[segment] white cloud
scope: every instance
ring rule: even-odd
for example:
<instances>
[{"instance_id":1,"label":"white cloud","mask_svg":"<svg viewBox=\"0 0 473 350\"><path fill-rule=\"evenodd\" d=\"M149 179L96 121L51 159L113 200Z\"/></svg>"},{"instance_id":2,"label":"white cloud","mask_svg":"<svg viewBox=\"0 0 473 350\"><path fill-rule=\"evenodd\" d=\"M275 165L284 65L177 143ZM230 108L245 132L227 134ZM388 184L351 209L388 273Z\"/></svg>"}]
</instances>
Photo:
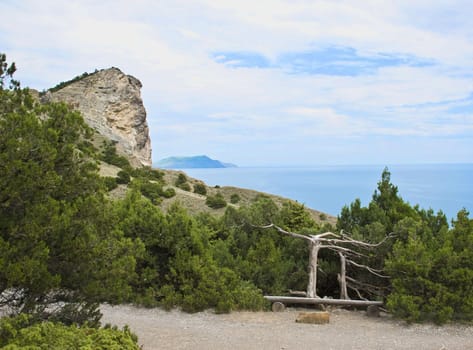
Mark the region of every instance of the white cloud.
<instances>
[{"instance_id":1,"label":"white cloud","mask_svg":"<svg viewBox=\"0 0 473 350\"><path fill-rule=\"evenodd\" d=\"M172 154L174 145L181 151L204 153L217 146L231 154L222 158L244 157L244 151L248 148L252 159L268 157L263 153L274 146L274 152L288 159L275 140L282 138L291 140L288 150L292 147L312 151L324 143L334 158L342 151L350 138L363 137L369 142L375 137L431 138L441 162L445 152L437 152L443 145L436 137L462 138L459 144L473 146L471 133L473 121L468 111L454 115L449 112L448 101L462 101L473 92L473 31L468 13L472 6L469 1L450 3L441 2L381 1L310 1L268 0L264 1L228 0L224 1L204 0L190 2L182 0L93 1L25 0L0 3L0 11L5 14L0 23L0 37L10 60L16 61L19 68L18 77L34 87L45 88L84 72L113 65L139 78L144 83L143 94L152 130L155 158ZM371 56L383 53L405 55L433 62L430 66L395 66L380 68L371 73L352 76L293 74L282 69L235 68L240 60L226 61L226 55L212 56L214 52L255 52L274 62L281 54L336 46L356 49L357 54ZM375 152L376 147L359 146L363 152ZM199 141L184 137L193 134ZM463 153L463 157L470 157L472 153Z\"/></svg>"}]
</instances>

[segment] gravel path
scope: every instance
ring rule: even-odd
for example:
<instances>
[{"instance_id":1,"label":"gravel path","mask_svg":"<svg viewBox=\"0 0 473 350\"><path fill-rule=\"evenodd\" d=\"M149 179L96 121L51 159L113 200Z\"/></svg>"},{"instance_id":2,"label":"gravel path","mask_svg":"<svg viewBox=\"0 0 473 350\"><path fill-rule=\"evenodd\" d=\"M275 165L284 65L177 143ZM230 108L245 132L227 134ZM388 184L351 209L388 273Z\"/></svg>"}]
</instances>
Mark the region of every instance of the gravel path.
<instances>
[{"instance_id":1,"label":"gravel path","mask_svg":"<svg viewBox=\"0 0 473 350\"><path fill-rule=\"evenodd\" d=\"M104 304L101 309L103 314L102 324L110 323L121 327L127 323L138 336L144 350L163 349L291 349L357 350L381 349L450 350L473 350L473 326L451 325L440 327L432 325L414 325L408 326L385 315L378 318L368 318L362 311L332 310L330 317L330 324L322 325L315 325L295 323L296 317L300 310L288 309L283 312L236 312L219 316L211 312L188 314L175 310L168 312L158 309L140 309L129 306L112 307Z\"/></svg>"}]
</instances>

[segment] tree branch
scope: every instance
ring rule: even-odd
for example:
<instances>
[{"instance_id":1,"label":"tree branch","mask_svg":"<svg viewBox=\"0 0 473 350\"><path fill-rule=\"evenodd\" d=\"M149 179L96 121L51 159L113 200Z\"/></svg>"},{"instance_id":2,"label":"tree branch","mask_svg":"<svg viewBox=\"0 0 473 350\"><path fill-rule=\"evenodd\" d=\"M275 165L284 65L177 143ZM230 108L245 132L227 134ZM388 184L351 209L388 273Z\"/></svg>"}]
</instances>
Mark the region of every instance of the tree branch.
<instances>
[{"instance_id":1,"label":"tree branch","mask_svg":"<svg viewBox=\"0 0 473 350\"><path fill-rule=\"evenodd\" d=\"M369 290L373 291L374 294L377 291L390 289L387 287L377 286L357 280L348 276L346 276L346 278L348 282L353 283Z\"/></svg>"},{"instance_id":2,"label":"tree branch","mask_svg":"<svg viewBox=\"0 0 473 350\"><path fill-rule=\"evenodd\" d=\"M389 233L386 237L379 242L377 243L369 243L356 240L350 237L350 234L346 233L342 230L341 231L341 237L347 241L357 245L362 246L369 248L375 248L380 246L381 245L386 241L391 238L395 237L397 235L393 232Z\"/></svg>"},{"instance_id":3,"label":"tree branch","mask_svg":"<svg viewBox=\"0 0 473 350\"><path fill-rule=\"evenodd\" d=\"M307 236L291 232L285 230L274 224L268 224L270 225L262 226L254 226L256 227L266 229L270 228L274 228L279 232L286 235L292 236L292 237L304 239L310 242L313 242L313 238L312 240L311 236Z\"/></svg>"},{"instance_id":4,"label":"tree branch","mask_svg":"<svg viewBox=\"0 0 473 350\"><path fill-rule=\"evenodd\" d=\"M384 275L381 274L382 270L374 269L366 265L359 264L355 262L352 260L347 259L347 263L350 264L351 264L357 267L362 268L379 277L384 278L390 278L390 276Z\"/></svg>"},{"instance_id":5,"label":"tree branch","mask_svg":"<svg viewBox=\"0 0 473 350\"><path fill-rule=\"evenodd\" d=\"M312 235L311 237L318 240L322 240L326 238L325 237L329 236L333 236L338 238L342 237L341 236L331 232L326 232L316 235Z\"/></svg>"},{"instance_id":6,"label":"tree branch","mask_svg":"<svg viewBox=\"0 0 473 350\"><path fill-rule=\"evenodd\" d=\"M355 291L360 299L363 300L369 300L365 298L361 295L361 294L358 289L354 287L349 285L348 283L347 286L347 287Z\"/></svg>"},{"instance_id":7,"label":"tree branch","mask_svg":"<svg viewBox=\"0 0 473 350\"><path fill-rule=\"evenodd\" d=\"M337 253L342 252L347 256L353 255L354 256L369 258L367 255L357 252L351 249L339 246L333 245L322 245L321 248L326 248L331 250L337 252Z\"/></svg>"},{"instance_id":8,"label":"tree branch","mask_svg":"<svg viewBox=\"0 0 473 350\"><path fill-rule=\"evenodd\" d=\"M354 248L362 248L366 251L378 247L389 239L395 235L392 233L388 234L383 240L375 244L359 241L350 237L342 231L340 235L331 232L327 232L315 235L308 236L292 232L287 231L272 223L264 226L253 226L264 229L272 228L276 229L279 233L293 237L303 239L310 242L311 252L309 266L310 266L308 290L306 294L309 296L315 296L317 277L317 270L321 270L317 262L317 254L319 250L325 248L333 251L339 254L343 259L345 263L342 263L344 268L346 263L365 270L371 274L383 278L391 278L382 274L383 271L356 262L347 258L348 256L360 258L365 258L369 259L370 257L358 251ZM343 282L344 288L344 298L348 298L346 291L347 287L355 291L360 299L368 300L361 295L359 288L371 295L380 295L380 289L375 286L361 282L347 276ZM343 279L339 274L339 283ZM352 283L346 283L347 280Z\"/></svg>"}]
</instances>

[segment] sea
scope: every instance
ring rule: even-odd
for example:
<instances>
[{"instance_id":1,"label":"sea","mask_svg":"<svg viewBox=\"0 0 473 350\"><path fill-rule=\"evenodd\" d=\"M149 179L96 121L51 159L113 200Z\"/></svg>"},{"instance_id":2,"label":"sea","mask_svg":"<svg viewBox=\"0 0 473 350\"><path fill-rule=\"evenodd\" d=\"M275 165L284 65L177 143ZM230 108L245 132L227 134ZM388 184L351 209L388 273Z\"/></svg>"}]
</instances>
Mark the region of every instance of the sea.
<instances>
[{"instance_id":1,"label":"sea","mask_svg":"<svg viewBox=\"0 0 473 350\"><path fill-rule=\"evenodd\" d=\"M295 200L309 207L335 216L339 215L343 206L348 205L359 197L363 206L368 205L380 179L385 165L332 165L328 166L294 167L250 167L195 169L181 169L191 177L200 179L210 186L232 186L251 189L281 196ZM473 163L467 164L440 164L388 165L387 167L391 174L391 183L398 187L398 192L401 197L412 205L418 204L421 208L427 209L432 208L435 212L442 210L447 216L449 220L455 218L459 210L465 208L471 213L473 209Z\"/></svg>"}]
</instances>

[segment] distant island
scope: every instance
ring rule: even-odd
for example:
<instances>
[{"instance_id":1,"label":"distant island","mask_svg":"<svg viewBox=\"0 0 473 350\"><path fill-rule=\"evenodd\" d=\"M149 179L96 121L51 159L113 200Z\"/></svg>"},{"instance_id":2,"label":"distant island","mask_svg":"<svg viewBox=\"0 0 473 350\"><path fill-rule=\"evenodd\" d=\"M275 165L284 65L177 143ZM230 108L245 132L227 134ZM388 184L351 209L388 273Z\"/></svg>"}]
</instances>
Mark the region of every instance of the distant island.
<instances>
[{"instance_id":1,"label":"distant island","mask_svg":"<svg viewBox=\"0 0 473 350\"><path fill-rule=\"evenodd\" d=\"M159 161L154 165L159 168L170 169L176 169L199 168L222 168L237 167L236 165L229 163L225 163L218 160L212 159L205 155L199 155L201 156L179 157L171 157L163 159Z\"/></svg>"}]
</instances>

